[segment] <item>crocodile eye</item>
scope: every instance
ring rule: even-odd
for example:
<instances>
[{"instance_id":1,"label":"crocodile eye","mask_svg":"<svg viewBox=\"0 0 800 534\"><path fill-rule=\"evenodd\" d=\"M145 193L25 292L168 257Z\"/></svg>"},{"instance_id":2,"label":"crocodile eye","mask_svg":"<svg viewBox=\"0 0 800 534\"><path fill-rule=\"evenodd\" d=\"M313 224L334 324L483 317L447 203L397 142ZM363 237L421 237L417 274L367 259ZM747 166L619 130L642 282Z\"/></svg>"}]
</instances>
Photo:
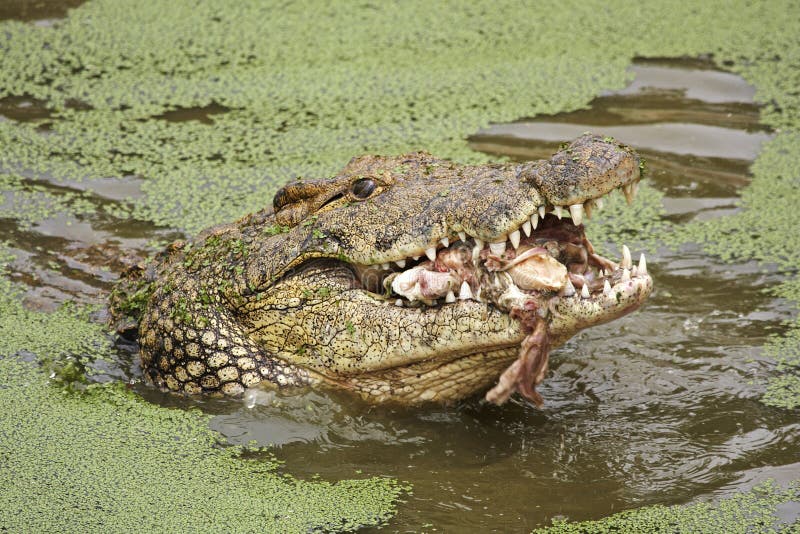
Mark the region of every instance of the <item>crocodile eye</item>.
<instances>
[{"instance_id":1,"label":"crocodile eye","mask_svg":"<svg viewBox=\"0 0 800 534\"><path fill-rule=\"evenodd\" d=\"M356 181L352 184L351 189L352 194L357 198L362 199L366 199L374 192L376 188L376 184L373 180L368 178L364 178Z\"/></svg>"}]
</instances>

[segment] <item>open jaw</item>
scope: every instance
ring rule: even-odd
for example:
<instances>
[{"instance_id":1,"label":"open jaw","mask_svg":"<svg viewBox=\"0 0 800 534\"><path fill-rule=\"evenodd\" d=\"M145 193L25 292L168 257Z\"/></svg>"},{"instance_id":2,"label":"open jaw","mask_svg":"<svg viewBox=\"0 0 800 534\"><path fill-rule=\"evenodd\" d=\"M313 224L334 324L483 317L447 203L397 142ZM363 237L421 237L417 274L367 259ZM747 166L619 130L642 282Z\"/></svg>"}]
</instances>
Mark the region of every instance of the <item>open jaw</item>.
<instances>
[{"instance_id":1,"label":"open jaw","mask_svg":"<svg viewBox=\"0 0 800 534\"><path fill-rule=\"evenodd\" d=\"M602 208L602 198L595 198L571 207L542 205L521 226L509 230L501 239L489 243L463 232L441 241L421 254L378 265L352 265L357 286L389 305L425 313L434 313L446 306L479 305L499 310L519 322L522 337L492 348L481 347L478 352L504 354L508 363L509 347L518 347L517 359L504 369L486 369L498 383L486 394L487 401L502 404L516 391L540 407L544 401L535 388L543 379L547 370L549 349L561 344L582 328L606 322L637 309L653 289L643 254L635 266L627 246L622 245L622 258L616 262L598 255L584 233L583 219L590 217L593 210ZM619 187L630 201L635 193L635 183ZM469 359L462 352L453 358ZM443 398L432 392L428 397Z\"/></svg>"}]
</instances>

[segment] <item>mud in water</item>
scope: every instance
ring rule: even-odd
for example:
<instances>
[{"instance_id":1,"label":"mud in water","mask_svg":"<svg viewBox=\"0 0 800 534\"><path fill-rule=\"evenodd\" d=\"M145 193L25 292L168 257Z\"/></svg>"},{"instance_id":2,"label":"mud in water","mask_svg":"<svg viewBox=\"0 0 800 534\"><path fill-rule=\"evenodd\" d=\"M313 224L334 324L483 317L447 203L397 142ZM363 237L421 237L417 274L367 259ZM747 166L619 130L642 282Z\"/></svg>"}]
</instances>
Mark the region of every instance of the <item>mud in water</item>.
<instances>
[{"instance_id":1,"label":"mud in water","mask_svg":"<svg viewBox=\"0 0 800 534\"><path fill-rule=\"evenodd\" d=\"M413 483L414 492L385 531L520 532L549 523L552 518L586 519L652 503L670 504L731 494L771 476L783 481L797 476L800 424L793 413L766 407L758 401L763 391L760 380L772 367L758 349L770 333L781 332L792 308L761 291L782 280L779 275L754 264L728 265L689 246L679 250L646 250L656 291L640 312L580 334L551 354L549 375L539 389L546 401L543 411L515 398L501 408L473 399L456 406L411 409L368 406L341 394L314 392L293 396L267 394L251 399L252 409L240 401L175 398L138 384L136 390L154 403L200 408L214 415L212 426L234 443L273 444L287 471L302 478L318 474L333 481L363 474L383 474ZM636 78L629 88L597 98L587 110L493 126L475 134L469 141L474 149L519 160L547 157L561 143L589 129L635 145L649 161L650 183L664 194L665 217L674 222L710 218L736 209L737 191L748 182L748 165L770 133L758 124L752 89L738 77L714 70L704 61L648 61L637 62L631 69ZM82 184L38 182L54 198L73 192L96 209L76 217L68 210L27 226L12 218L0 221L0 240L7 240L18 258L11 266L13 277L29 284L28 303L46 309L66 300L102 304L115 275L96 266L147 250L149 243L178 236L172 231L128 219L113 210L139 194L139 178L132 176L124 180L125 191L95 183L88 192ZM22 98L0 101L0 113L8 120L44 120L49 116L36 100ZM120 346L119 372L127 378L141 378L133 346ZM213 121L210 116L225 109L182 110L163 119ZM799 517L799 507L781 507L785 520Z\"/></svg>"}]
</instances>

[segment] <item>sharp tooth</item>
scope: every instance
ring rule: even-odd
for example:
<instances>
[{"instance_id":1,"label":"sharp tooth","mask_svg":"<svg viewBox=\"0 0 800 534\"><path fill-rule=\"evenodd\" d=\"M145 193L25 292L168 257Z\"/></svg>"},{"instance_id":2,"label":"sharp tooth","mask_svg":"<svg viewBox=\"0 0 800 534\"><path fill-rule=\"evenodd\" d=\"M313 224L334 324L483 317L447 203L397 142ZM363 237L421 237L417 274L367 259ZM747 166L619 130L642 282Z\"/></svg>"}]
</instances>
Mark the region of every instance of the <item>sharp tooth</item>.
<instances>
[{"instance_id":1,"label":"sharp tooth","mask_svg":"<svg viewBox=\"0 0 800 534\"><path fill-rule=\"evenodd\" d=\"M631 184L631 193L634 199L638 191L639 186L639 182L638 181Z\"/></svg>"},{"instance_id":2,"label":"sharp tooth","mask_svg":"<svg viewBox=\"0 0 800 534\"><path fill-rule=\"evenodd\" d=\"M440 240L441 243L444 247L445 248L449 247L449 238L445 237Z\"/></svg>"},{"instance_id":3,"label":"sharp tooth","mask_svg":"<svg viewBox=\"0 0 800 534\"><path fill-rule=\"evenodd\" d=\"M583 214L583 204L575 204L569 206L570 213L574 224L579 226L582 222Z\"/></svg>"},{"instance_id":4,"label":"sharp tooth","mask_svg":"<svg viewBox=\"0 0 800 534\"><path fill-rule=\"evenodd\" d=\"M480 250L482 250L484 246L484 242L480 239L476 237L475 239L474 237L475 246Z\"/></svg>"},{"instance_id":5,"label":"sharp tooth","mask_svg":"<svg viewBox=\"0 0 800 534\"><path fill-rule=\"evenodd\" d=\"M403 307L403 303L402 299L396 299L395 304L395 305L399 307Z\"/></svg>"},{"instance_id":6,"label":"sharp tooth","mask_svg":"<svg viewBox=\"0 0 800 534\"><path fill-rule=\"evenodd\" d=\"M553 210L554 215L560 220L563 216L563 208L560 206L555 206Z\"/></svg>"},{"instance_id":7,"label":"sharp tooth","mask_svg":"<svg viewBox=\"0 0 800 534\"><path fill-rule=\"evenodd\" d=\"M404 259L402 260L398 260L394 262L401 268L404 268L406 264L406 260Z\"/></svg>"},{"instance_id":8,"label":"sharp tooth","mask_svg":"<svg viewBox=\"0 0 800 534\"><path fill-rule=\"evenodd\" d=\"M525 234L526 236L530 236L532 230L532 226L529 220L524 222L521 226L522 230Z\"/></svg>"},{"instance_id":9,"label":"sharp tooth","mask_svg":"<svg viewBox=\"0 0 800 534\"><path fill-rule=\"evenodd\" d=\"M535 230L537 227L539 218L537 213L533 213L535 214L531 215L530 220L532 227Z\"/></svg>"},{"instance_id":10,"label":"sharp tooth","mask_svg":"<svg viewBox=\"0 0 800 534\"><path fill-rule=\"evenodd\" d=\"M517 230L509 234L509 239L514 249L516 250L519 246L521 236L519 230Z\"/></svg>"},{"instance_id":11,"label":"sharp tooth","mask_svg":"<svg viewBox=\"0 0 800 534\"><path fill-rule=\"evenodd\" d=\"M604 282L603 290L604 294L608 296L611 295L612 291L611 286L607 278Z\"/></svg>"},{"instance_id":12,"label":"sharp tooth","mask_svg":"<svg viewBox=\"0 0 800 534\"><path fill-rule=\"evenodd\" d=\"M436 257L436 249L435 247L431 247L427 249L426 249L425 253L428 258L432 261L435 261Z\"/></svg>"},{"instance_id":13,"label":"sharp tooth","mask_svg":"<svg viewBox=\"0 0 800 534\"><path fill-rule=\"evenodd\" d=\"M623 268L630 269L632 266L632 261L631 254L629 249L626 245L622 245L622 259L620 264Z\"/></svg>"},{"instance_id":14,"label":"sharp tooth","mask_svg":"<svg viewBox=\"0 0 800 534\"><path fill-rule=\"evenodd\" d=\"M631 184L627 184L623 186L622 187L623 193L626 199L627 204L631 204L633 200L633 189Z\"/></svg>"},{"instance_id":15,"label":"sharp tooth","mask_svg":"<svg viewBox=\"0 0 800 534\"><path fill-rule=\"evenodd\" d=\"M389 263L382 263L381 265L381 269L385 270L389 270L390 268L390 267Z\"/></svg>"},{"instance_id":16,"label":"sharp tooth","mask_svg":"<svg viewBox=\"0 0 800 534\"><path fill-rule=\"evenodd\" d=\"M569 297L573 296L576 292L575 288L571 281L568 278L566 282L562 291L564 296Z\"/></svg>"},{"instance_id":17,"label":"sharp tooth","mask_svg":"<svg viewBox=\"0 0 800 534\"><path fill-rule=\"evenodd\" d=\"M498 256L502 255L506 249L506 242L504 239L503 241L489 244L489 247L492 253Z\"/></svg>"},{"instance_id":18,"label":"sharp tooth","mask_svg":"<svg viewBox=\"0 0 800 534\"><path fill-rule=\"evenodd\" d=\"M542 205L538 207L538 214L540 218L545 219L546 209L545 205Z\"/></svg>"},{"instance_id":19,"label":"sharp tooth","mask_svg":"<svg viewBox=\"0 0 800 534\"><path fill-rule=\"evenodd\" d=\"M463 242L466 242L467 237L465 232L463 231L459 231L461 232L458 232L459 239Z\"/></svg>"},{"instance_id":20,"label":"sharp tooth","mask_svg":"<svg viewBox=\"0 0 800 534\"><path fill-rule=\"evenodd\" d=\"M477 262L480 256L481 250L482 252L483 246L481 245L475 245L472 250L472 259L473 263Z\"/></svg>"},{"instance_id":21,"label":"sharp tooth","mask_svg":"<svg viewBox=\"0 0 800 534\"><path fill-rule=\"evenodd\" d=\"M463 281L460 290L458 299L465 300L472 299L473 296L470 285L465 281Z\"/></svg>"},{"instance_id":22,"label":"sharp tooth","mask_svg":"<svg viewBox=\"0 0 800 534\"><path fill-rule=\"evenodd\" d=\"M593 206L593 201L591 200L587 200L583 205L585 214L587 219L590 219L592 214Z\"/></svg>"},{"instance_id":23,"label":"sharp tooth","mask_svg":"<svg viewBox=\"0 0 800 534\"><path fill-rule=\"evenodd\" d=\"M647 268L645 256L642 252L639 262L638 268L639 266L639 274L642 275L646 275L647 273Z\"/></svg>"},{"instance_id":24,"label":"sharp tooth","mask_svg":"<svg viewBox=\"0 0 800 534\"><path fill-rule=\"evenodd\" d=\"M591 296L590 295L588 288L588 285L585 284L581 289L581 296L583 299L587 299Z\"/></svg>"},{"instance_id":25,"label":"sharp tooth","mask_svg":"<svg viewBox=\"0 0 800 534\"><path fill-rule=\"evenodd\" d=\"M415 261L419 260L421 256L420 255L411 256L413 257L411 258Z\"/></svg>"},{"instance_id":26,"label":"sharp tooth","mask_svg":"<svg viewBox=\"0 0 800 534\"><path fill-rule=\"evenodd\" d=\"M635 265L634 265L631 270L631 276L635 278L636 277L639 275L639 271L637 266Z\"/></svg>"},{"instance_id":27,"label":"sharp tooth","mask_svg":"<svg viewBox=\"0 0 800 534\"><path fill-rule=\"evenodd\" d=\"M621 281L625 282L630 281L631 277L631 274L628 268L623 268L621 277Z\"/></svg>"},{"instance_id":28,"label":"sharp tooth","mask_svg":"<svg viewBox=\"0 0 800 534\"><path fill-rule=\"evenodd\" d=\"M456 301L456 298L452 290L448 292L445 299L446 304L447 303L452 303Z\"/></svg>"},{"instance_id":29,"label":"sharp tooth","mask_svg":"<svg viewBox=\"0 0 800 534\"><path fill-rule=\"evenodd\" d=\"M595 204L595 208L599 211L602 210L604 206L604 202L602 198L598 198L594 200Z\"/></svg>"}]
</instances>

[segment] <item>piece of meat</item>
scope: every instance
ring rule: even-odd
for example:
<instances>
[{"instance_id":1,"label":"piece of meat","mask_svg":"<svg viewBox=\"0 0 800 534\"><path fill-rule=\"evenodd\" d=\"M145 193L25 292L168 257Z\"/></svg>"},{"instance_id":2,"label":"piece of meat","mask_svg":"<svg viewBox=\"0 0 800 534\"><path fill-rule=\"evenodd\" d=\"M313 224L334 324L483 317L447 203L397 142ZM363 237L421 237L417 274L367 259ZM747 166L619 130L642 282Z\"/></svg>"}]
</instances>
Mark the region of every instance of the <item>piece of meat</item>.
<instances>
[{"instance_id":1,"label":"piece of meat","mask_svg":"<svg viewBox=\"0 0 800 534\"><path fill-rule=\"evenodd\" d=\"M544 401L541 395L535 389L536 385L542 382L548 369L549 351L549 341L546 321L539 317L535 309L526 309L516 308L510 313L521 320L522 326L527 335L521 344L519 356L501 375L496 385L486 393L485 399L489 402L499 405L505 403L515 391L539 407L543 405Z\"/></svg>"}]
</instances>

